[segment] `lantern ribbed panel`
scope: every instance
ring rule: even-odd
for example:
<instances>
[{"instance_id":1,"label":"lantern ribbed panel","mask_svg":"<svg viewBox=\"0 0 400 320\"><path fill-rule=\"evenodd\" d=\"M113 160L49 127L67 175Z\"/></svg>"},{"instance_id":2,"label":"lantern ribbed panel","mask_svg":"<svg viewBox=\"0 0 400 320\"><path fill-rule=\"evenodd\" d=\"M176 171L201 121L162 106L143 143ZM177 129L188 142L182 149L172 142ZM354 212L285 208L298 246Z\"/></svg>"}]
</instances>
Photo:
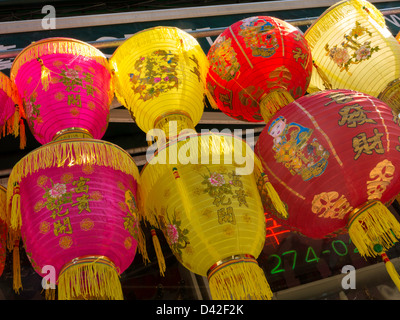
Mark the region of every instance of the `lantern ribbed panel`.
<instances>
[{"instance_id":1,"label":"lantern ribbed panel","mask_svg":"<svg viewBox=\"0 0 400 320\"><path fill-rule=\"evenodd\" d=\"M264 213L260 198L257 192L255 180L252 169L243 175L236 175L236 169L244 166L235 162L234 153L246 156L246 160L257 165L258 160L254 161L254 155L250 147L246 147L246 143L236 138L214 134L190 136L190 139L172 143L157 152L157 156L162 158L170 153L170 149L176 147L181 156L187 149L189 142L195 147L199 147L199 155L190 154L190 163L182 164L182 156L178 158L178 164L171 163L172 158L168 158L168 164L156 164L154 158L146 165L141 174L140 195L142 210L148 220L162 230L173 252L179 261L192 272L205 276L212 265L218 261L234 255L247 254L258 257L263 247L265 236L265 228ZM200 161L200 155L203 151L209 161L209 165ZM224 153L217 150L220 145L224 147ZM214 163L210 158L214 155ZM216 163L217 157L220 164ZM208 151L206 145L210 146Z\"/></svg>"},{"instance_id":2,"label":"lantern ribbed panel","mask_svg":"<svg viewBox=\"0 0 400 320\"><path fill-rule=\"evenodd\" d=\"M61 270L77 258L82 268L67 268L67 272L63 273L62 286L68 283L76 283L77 287L70 290L59 288L63 292L61 296L70 299L77 295L111 295L118 299L120 295L114 296L116 292L122 292L109 283L103 292L96 281L96 276L110 279L111 283L120 287L109 275L113 272L117 278L133 261L138 246L141 253L145 254L144 239L139 223L138 209L136 203L137 182L139 177L138 169L130 155L120 148L110 143L93 139L67 139L49 143L33 151L18 162L11 173L8 186L13 190L8 192L7 199L10 210L7 218L12 230L20 230L27 254L35 270L41 275L44 265L50 265L55 267L57 279ZM79 279L89 280L79 274L80 272L91 272L90 284L78 285ZM80 261L95 256L89 261L88 266L96 264L95 268L90 270ZM20 212L14 209L14 199L17 194L20 201ZM111 267L104 268L102 261L106 261Z\"/></svg>"},{"instance_id":3,"label":"lantern ribbed panel","mask_svg":"<svg viewBox=\"0 0 400 320\"><path fill-rule=\"evenodd\" d=\"M155 126L156 122L169 115L177 115L186 114L190 119L194 126L200 121L204 107L205 77L207 70L207 59L202 49L196 39L187 33L175 27L156 27L136 33L124 42L114 53L110 60L111 66L115 69L116 81L116 95L121 104L128 109L139 127L146 133Z\"/></svg>"},{"instance_id":4,"label":"lantern ribbed panel","mask_svg":"<svg viewBox=\"0 0 400 320\"><path fill-rule=\"evenodd\" d=\"M340 2L327 9L312 25L305 33L305 37L311 49L313 59L321 72L332 86L326 87L322 78L314 67L308 92L313 92L328 89L351 89L377 97L391 82L400 77L400 45L387 28L382 14L377 8L367 1L359 0L352 0Z\"/></svg>"},{"instance_id":5,"label":"lantern ribbed panel","mask_svg":"<svg viewBox=\"0 0 400 320\"><path fill-rule=\"evenodd\" d=\"M312 62L311 53L307 43L299 30L285 21L276 18L265 16L257 16L244 19L233 24L218 36L211 47L207 55L210 66L207 76L207 95L213 107L218 108L228 115L239 120L254 122L268 121L267 117L260 112L260 103L266 96L279 90L287 94L290 99L297 98L305 94L308 85L312 68ZM269 112L273 113L286 104L282 103L270 103L265 106Z\"/></svg>"},{"instance_id":6,"label":"lantern ribbed panel","mask_svg":"<svg viewBox=\"0 0 400 320\"><path fill-rule=\"evenodd\" d=\"M282 223L307 236L314 238L322 238L347 231L349 215L357 208L371 200L378 200L384 204L389 204L400 191L398 180L400 176L399 144L400 128L398 119L390 108L383 102L369 95L349 90L328 90L305 96L288 105L277 113L262 132L255 147L255 152L261 159L265 172L282 200L288 206L288 219L277 218ZM273 211L268 205L268 201L264 201L265 211Z\"/></svg>"},{"instance_id":7,"label":"lantern ribbed panel","mask_svg":"<svg viewBox=\"0 0 400 320\"><path fill-rule=\"evenodd\" d=\"M113 90L110 71L107 59L100 51L88 44L74 39L62 38L50 38L33 43L22 51L14 60L11 71L11 79L16 83L24 103L28 124L35 138L42 144L50 142L61 131L71 128L80 128L86 130L93 138L98 139L102 138L108 126L109 108L113 98Z\"/></svg>"}]
</instances>

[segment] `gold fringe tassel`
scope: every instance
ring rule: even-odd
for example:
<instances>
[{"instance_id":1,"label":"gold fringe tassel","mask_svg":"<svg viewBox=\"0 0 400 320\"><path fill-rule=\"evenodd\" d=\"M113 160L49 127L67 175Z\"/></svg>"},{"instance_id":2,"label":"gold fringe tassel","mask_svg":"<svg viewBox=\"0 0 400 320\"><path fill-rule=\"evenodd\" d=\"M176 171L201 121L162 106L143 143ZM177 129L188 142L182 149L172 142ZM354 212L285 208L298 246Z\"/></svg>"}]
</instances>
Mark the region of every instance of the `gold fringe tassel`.
<instances>
[{"instance_id":1,"label":"gold fringe tassel","mask_svg":"<svg viewBox=\"0 0 400 320\"><path fill-rule=\"evenodd\" d=\"M273 205L279 214L282 218L288 218L288 213L285 206L281 200L278 193L276 191L272 185L268 180L268 178L266 174L265 173L261 173L262 178L263 176L264 183L264 187L266 190L269 197L270 198Z\"/></svg>"},{"instance_id":2,"label":"gold fringe tassel","mask_svg":"<svg viewBox=\"0 0 400 320\"><path fill-rule=\"evenodd\" d=\"M395 284L399 291L400 291L400 277L393 264L390 260L385 252L382 252L381 255L382 259L385 264L386 269L394 284Z\"/></svg>"},{"instance_id":3,"label":"gold fringe tassel","mask_svg":"<svg viewBox=\"0 0 400 320\"><path fill-rule=\"evenodd\" d=\"M59 300L123 300L123 294L118 272L113 263L105 257L94 257L86 258L78 258L63 268L60 273L58 281L58 296Z\"/></svg>"},{"instance_id":4,"label":"gold fringe tassel","mask_svg":"<svg viewBox=\"0 0 400 320\"><path fill-rule=\"evenodd\" d=\"M325 90L329 90L333 89L333 88L332 84L331 84L329 79L319 66L313 61L313 65L318 74L323 82L323 84L325 88Z\"/></svg>"},{"instance_id":5,"label":"gold fringe tassel","mask_svg":"<svg viewBox=\"0 0 400 320\"><path fill-rule=\"evenodd\" d=\"M260 111L261 115L266 123L270 122L269 121L275 114L277 112L290 103L294 101L294 99L291 94L287 91L283 89L277 89L267 94L260 102Z\"/></svg>"},{"instance_id":6,"label":"gold fringe tassel","mask_svg":"<svg viewBox=\"0 0 400 320\"><path fill-rule=\"evenodd\" d=\"M153 242L153 244L155 251L159 267L160 273L163 277L164 275L166 270L166 266L165 261L160 243L156 233L155 228L151 229L151 233Z\"/></svg>"},{"instance_id":7,"label":"gold fringe tassel","mask_svg":"<svg viewBox=\"0 0 400 320\"><path fill-rule=\"evenodd\" d=\"M220 264L213 269L210 269L208 276L210 290L213 300L268 300L272 299L273 294L267 281L264 272L258 265L257 261L253 258L240 258L227 261Z\"/></svg>"},{"instance_id":8,"label":"gold fringe tassel","mask_svg":"<svg viewBox=\"0 0 400 320\"><path fill-rule=\"evenodd\" d=\"M19 290L22 289L21 273L20 262L20 261L19 241L20 240L18 240L14 242L13 255L13 288L15 292L15 293L19 294Z\"/></svg>"},{"instance_id":9,"label":"gold fringe tassel","mask_svg":"<svg viewBox=\"0 0 400 320\"><path fill-rule=\"evenodd\" d=\"M56 292L56 290L55 289L47 288L49 289L45 289L45 300L55 300Z\"/></svg>"},{"instance_id":10,"label":"gold fringe tassel","mask_svg":"<svg viewBox=\"0 0 400 320\"><path fill-rule=\"evenodd\" d=\"M388 208L379 201L374 200L367 203L363 206L355 210L348 223L349 234L354 244L357 248L362 256L376 257L377 253L374 248L378 245L382 246L382 251L386 251L395 244L400 236L400 224L388 209Z\"/></svg>"},{"instance_id":11,"label":"gold fringe tassel","mask_svg":"<svg viewBox=\"0 0 400 320\"><path fill-rule=\"evenodd\" d=\"M40 64L41 68L41 81L44 91L47 91L49 87L49 84L51 80L51 73L49 69L45 66L41 58L37 58L37 60Z\"/></svg>"}]
</instances>

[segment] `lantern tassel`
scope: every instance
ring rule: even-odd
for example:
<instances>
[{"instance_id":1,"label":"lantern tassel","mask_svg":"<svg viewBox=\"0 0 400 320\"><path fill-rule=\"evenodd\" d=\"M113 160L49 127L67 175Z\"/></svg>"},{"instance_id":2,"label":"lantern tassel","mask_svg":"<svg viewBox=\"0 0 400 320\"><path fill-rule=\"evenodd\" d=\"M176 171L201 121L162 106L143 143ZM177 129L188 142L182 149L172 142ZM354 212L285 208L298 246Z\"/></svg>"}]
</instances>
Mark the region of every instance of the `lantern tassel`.
<instances>
[{"instance_id":1,"label":"lantern tassel","mask_svg":"<svg viewBox=\"0 0 400 320\"><path fill-rule=\"evenodd\" d=\"M80 257L73 260L64 266L60 273L58 280L58 294L59 300L123 300L123 295L119 275L115 266L109 259L103 256L89 256L85 257Z\"/></svg>"},{"instance_id":2,"label":"lantern tassel","mask_svg":"<svg viewBox=\"0 0 400 320\"><path fill-rule=\"evenodd\" d=\"M159 267L160 273L163 277L166 270L166 266L165 261L160 243L156 233L155 229L151 229L151 233L153 242L153 244L155 251Z\"/></svg>"},{"instance_id":3,"label":"lantern tassel","mask_svg":"<svg viewBox=\"0 0 400 320\"><path fill-rule=\"evenodd\" d=\"M51 288L47 288L49 289L45 289L45 300L55 300L55 296L56 290Z\"/></svg>"},{"instance_id":4,"label":"lantern tassel","mask_svg":"<svg viewBox=\"0 0 400 320\"><path fill-rule=\"evenodd\" d=\"M330 90L333 89L332 85L329 80L329 79L326 75L322 70L323 69L319 68L317 64L313 61L313 65L317 72L317 73L320 77L323 82L323 84L326 90Z\"/></svg>"},{"instance_id":5,"label":"lantern tassel","mask_svg":"<svg viewBox=\"0 0 400 320\"><path fill-rule=\"evenodd\" d=\"M291 94L287 91L283 89L278 89L272 91L265 96L260 102L260 112L262 117L267 124L275 113L290 103L294 101L294 99Z\"/></svg>"},{"instance_id":6,"label":"lantern tassel","mask_svg":"<svg viewBox=\"0 0 400 320\"><path fill-rule=\"evenodd\" d=\"M21 273L20 262L19 239L14 242L13 255L13 288L15 292L15 293L19 294L19 290L22 289Z\"/></svg>"},{"instance_id":7,"label":"lantern tassel","mask_svg":"<svg viewBox=\"0 0 400 320\"><path fill-rule=\"evenodd\" d=\"M20 148L21 150L25 148L26 146L26 138L25 127L23 119L20 119L19 131L20 139Z\"/></svg>"},{"instance_id":8,"label":"lantern tassel","mask_svg":"<svg viewBox=\"0 0 400 320\"><path fill-rule=\"evenodd\" d=\"M11 215L10 221L11 225L11 228L18 231L21 225L21 213L20 204L19 185L18 187L14 187L14 192L15 192L12 198Z\"/></svg>"},{"instance_id":9,"label":"lantern tassel","mask_svg":"<svg viewBox=\"0 0 400 320\"><path fill-rule=\"evenodd\" d=\"M281 217L285 219L288 217L288 213L285 206L280 198L278 193L276 191L272 185L268 180L268 179L267 175L263 172L261 175L264 181L264 187L267 192L268 196L271 200L272 203L277 212Z\"/></svg>"},{"instance_id":10,"label":"lantern tassel","mask_svg":"<svg viewBox=\"0 0 400 320\"><path fill-rule=\"evenodd\" d=\"M390 260L385 252L382 252L381 255L387 271L392 280L400 292L400 277L395 268L393 264Z\"/></svg>"},{"instance_id":11,"label":"lantern tassel","mask_svg":"<svg viewBox=\"0 0 400 320\"><path fill-rule=\"evenodd\" d=\"M257 261L253 257L245 255L247 256L236 256L217 263L209 270L208 275L209 285L212 297L215 300L269 300L272 298L273 294L267 281L264 272L258 265Z\"/></svg>"},{"instance_id":12,"label":"lantern tassel","mask_svg":"<svg viewBox=\"0 0 400 320\"><path fill-rule=\"evenodd\" d=\"M37 58L37 60L40 64L41 68L41 81L44 91L46 91L48 90L51 77L50 71L44 64L41 58Z\"/></svg>"},{"instance_id":13,"label":"lantern tassel","mask_svg":"<svg viewBox=\"0 0 400 320\"><path fill-rule=\"evenodd\" d=\"M382 246L382 251L386 251L395 244L400 236L400 224L388 209L380 201L372 200L353 211L348 223L349 234L351 239L361 255L364 256L377 257L376 245Z\"/></svg>"}]
</instances>

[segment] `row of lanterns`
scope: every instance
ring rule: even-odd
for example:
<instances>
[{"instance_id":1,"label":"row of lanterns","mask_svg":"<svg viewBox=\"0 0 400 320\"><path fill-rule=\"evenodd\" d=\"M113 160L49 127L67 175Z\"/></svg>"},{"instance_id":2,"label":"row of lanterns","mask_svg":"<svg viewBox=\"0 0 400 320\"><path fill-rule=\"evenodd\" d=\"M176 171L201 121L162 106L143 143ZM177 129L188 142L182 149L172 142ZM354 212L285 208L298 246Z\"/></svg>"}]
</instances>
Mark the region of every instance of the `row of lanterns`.
<instances>
[{"instance_id":1,"label":"row of lanterns","mask_svg":"<svg viewBox=\"0 0 400 320\"><path fill-rule=\"evenodd\" d=\"M308 237L324 238L347 232L363 256L382 256L389 273L400 290L400 280L385 252L396 243L400 233L400 225L387 208L400 192L399 176L400 128L397 100L400 44L388 33L381 13L366 0L341 1L325 11L303 36L298 29L279 19L265 16L251 17L237 22L225 30L215 41L206 55L193 37L180 29L171 27L157 27L138 32L122 44L109 59L91 45L74 39L52 38L36 42L24 49L14 61L9 78L0 74L3 133L21 134L21 149L24 145L23 124L25 118L32 133L42 146L28 154L15 165L10 175L1 217L5 222L9 250L14 250L14 288L17 292L22 286L17 270L18 247L21 240L32 265L41 276L44 265L55 266L58 299L123 299L119 275L129 267L138 251L145 262L149 261L141 222L145 222L162 231L177 260L192 272L207 277L213 299L272 299L272 292L257 259L264 245L265 233L264 211L272 212L281 223ZM108 127L109 108L114 95L127 108L140 129L155 138L155 153L140 172L130 155L114 144L101 140ZM213 107L238 120L267 123L253 150L239 137L221 133L198 134L195 129L203 113L205 95ZM151 230L161 274L165 272L165 264L155 230ZM48 289L48 298L54 297L54 291ZM245 166L252 162L251 171Z\"/></svg>"}]
</instances>

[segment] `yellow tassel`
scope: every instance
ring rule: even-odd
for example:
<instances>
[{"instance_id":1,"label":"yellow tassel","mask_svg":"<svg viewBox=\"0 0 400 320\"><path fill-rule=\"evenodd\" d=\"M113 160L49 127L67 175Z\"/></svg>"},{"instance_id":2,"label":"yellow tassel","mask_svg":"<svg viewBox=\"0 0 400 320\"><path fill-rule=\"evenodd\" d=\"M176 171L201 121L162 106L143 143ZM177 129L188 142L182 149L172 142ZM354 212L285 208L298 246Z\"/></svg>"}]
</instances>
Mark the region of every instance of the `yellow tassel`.
<instances>
[{"instance_id":1,"label":"yellow tassel","mask_svg":"<svg viewBox=\"0 0 400 320\"><path fill-rule=\"evenodd\" d=\"M324 86L326 90L330 90L333 89L332 85L329 80L325 73L323 72L321 68L319 68L317 64L313 61L313 65L317 72L317 73L320 77L323 82Z\"/></svg>"},{"instance_id":2,"label":"yellow tassel","mask_svg":"<svg viewBox=\"0 0 400 320\"><path fill-rule=\"evenodd\" d=\"M123 300L123 295L119 275L115 266L109 259L103 256L92 256L77 258L64 266L60 273L58 281L58 296L59 300Z\"/></svg>"},{"instance_id":3,"label":"yellow tassel","mask_svg":"<svg viewBox=\"0 0 400 320\"><path fill-rule=\"evenodd\" d=\"M291 94L287 91L283 89L277 89L267 94L260 102L260 111L261 115L267 124L271 118L281 109L290 103L294 101L294 99Z\"/></svg>"},{"instance_id":4,"label":"yellow tassel","mask_svg":"<svg viewBox=\"0 0 400 320\"><path fill-rule=\"evenodd\" d=\"M351 239L361 255L364 256L377 257L377 252L374 248L378 245L382 246L382 251L386 251L395 244L400 236L400 224L388 209L379 201L373 200L368 202L361 207L357 208L350 217L348 224L348 228Z\"/></svg>"},{"instance_id":5,"label":"yellow tassel","mask_svg":"<svg viewBox=\"0 0 400 320\"><path fill-rule=\"evenodd\" d=\"M390 260L385 252L382 252L380 253L384 263L387 271L392 280L400 292L400 277L395 268L393 264Z\"/></svg>"},{"instance_id":6,"label":"yellow tassel","mask_svg":"<svg viewBox=\"0 0 400 320\"><path fill-rule=\"evenodd\" d=\"M21 215L20 202L19 187L17 187L13 189L15 189L17 193L14 194L12 198L11 217L11 228L15 230L19 230L21 226Z\"/></svg>"},{"instance_id":7,"label":"yellow tassel","mask_svg":"<svg viewBox=\"0 0 400 320\"><path fill-rule=\"evenodd\" d=\"M48 300L55 300L55 294L56 290L55 289L47 288L49 289L45 289L45 299Z\"/></svg>"},{"instance_id":8,"label":"yellow tassel","mask_svg":"<svg viewBox=\"0 0 400 320\"><path fill-rule=\"evenodd\" d=\"M238 256L226 260L216 264L209 270L208 277L210 290L213 300L270 300L273 295L264 273L262 269L258 265L257 261L252 256Z\"/></svg>"},{"instance_id":9,"label":"yellow tassel","mask_svg":"<svg viewBox=\"0 0 400 320\"><path fill-rule=\"evenodd\" d=\"M40 63L41 67L41 81L44 91L47 91L49 87L49 85L51 78L51 72L44 64L42 60L43 59L37 58L37 61Z\"/></svg>"},{"instance_id":10,"label":"yellow tassel","mask_svg":"<svg viewBox=\"0 0 400 320\"><path fill-rule=\"evenodd\" d=\"M262 178L263 176L264 184L264 188L266 189L268 197L270 198L273 205L277 211L277 212L281 217L285 219L288 218L288 213L284 204L281 200L278 193L276 191L272 185L268 180L268 178L266 174L265 173L261 173Z\"/></svg>"},{"instance_id":11,"label":"yellow tassel","mask_svg":"<svg viewBox=\"0 0 400 320\"><path fill-rule=\"evenodd\" d=\"M166 270L166 266L165 261L161 247L159 240L156 233L155 229L151 229L151 233L153 242L153 244L155 251L159 267L160 273L163 277Z\"/></svg>"},{"instance_id":12,"label":"yellow tassel","mask_svg":"<svg viewBox=\"0 0 400 320\"><path fill-rule=\"evenodd\" d=\"M23 119L20 119L19 131L20 139L20 146L19 146L21 150L25 148L26 146L26 138L25 127Z\"/></svg>"},{"instance_id":13,"label":"yellow tassel","mask_svg":"<svg viewBox=\"0 0 400 320\"><path fill-rule=\"evenodd\" d=\"M19 294L19 290L22 289L21 273L20 264L20 259L19 244L19 240L18 240L14 242L13 255L13 288L15 292L15 293Z\"/></svg>"}]
</instances>

